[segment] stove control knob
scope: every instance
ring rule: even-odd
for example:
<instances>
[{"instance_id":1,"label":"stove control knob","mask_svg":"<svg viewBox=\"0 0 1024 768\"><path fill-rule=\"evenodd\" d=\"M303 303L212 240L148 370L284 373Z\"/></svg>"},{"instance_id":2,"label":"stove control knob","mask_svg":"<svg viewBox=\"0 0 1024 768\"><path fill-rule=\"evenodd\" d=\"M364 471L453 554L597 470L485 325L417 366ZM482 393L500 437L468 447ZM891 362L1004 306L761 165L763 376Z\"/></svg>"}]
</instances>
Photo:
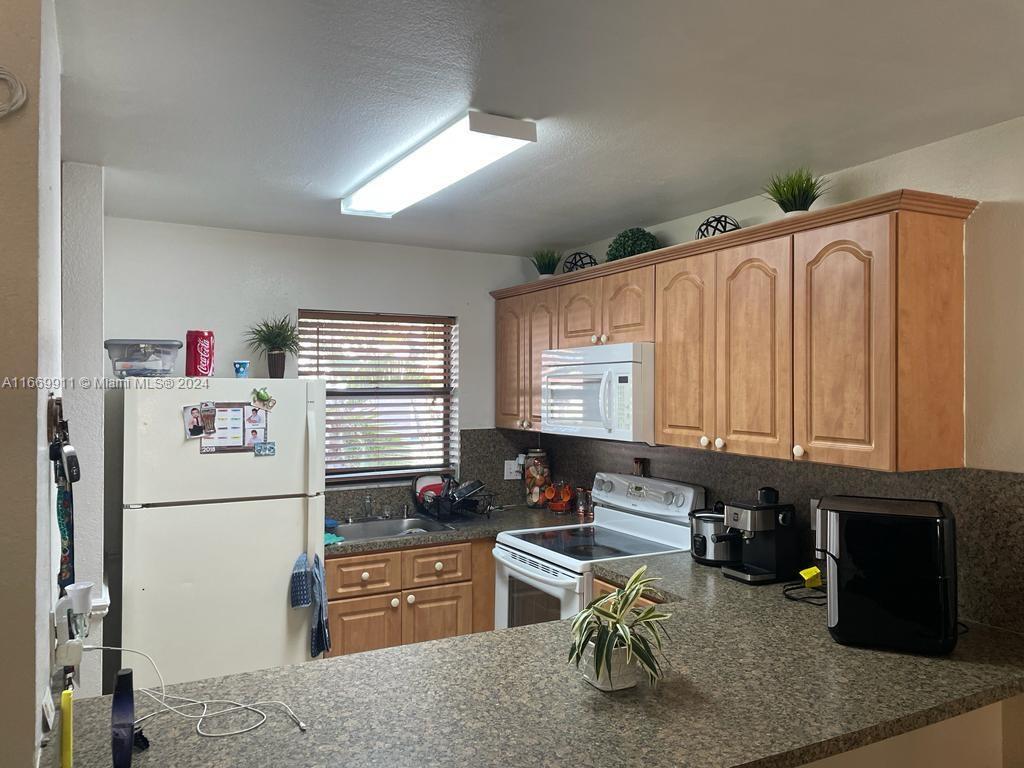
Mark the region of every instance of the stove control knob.
<instances>
[{"instance_id":1,"label":"stove control knob","mask_svg":"<svg viewBox=\"0 0 1024 768\"><path fill-rule=\"evenodd\" d=\"M613 491L614 487L614 483L609 480L605 480L604 483L603 489L605 492L609 492Z\"/></svg>"},{"instance_id":2,"label":"stove control knob","mask_svg":"<svg viewBox=\"0 0 1024 768\"><path fill-rule=\"evenodd\" d=\"M676 500L676 506L681 508L686 504L686 498L684 494L680 494Z\"/></svg>"},{"instance_id":3,"label":"stove control knob","mask_svg":"<svg viewBox=\"0 0 1024 768\"><path fill-rule=\"evenodd\" d=\"M675 494L672 492L666 492L664 498L664 502L666 506L671 506L675 500Z\"/></svg>"}]
</instances>

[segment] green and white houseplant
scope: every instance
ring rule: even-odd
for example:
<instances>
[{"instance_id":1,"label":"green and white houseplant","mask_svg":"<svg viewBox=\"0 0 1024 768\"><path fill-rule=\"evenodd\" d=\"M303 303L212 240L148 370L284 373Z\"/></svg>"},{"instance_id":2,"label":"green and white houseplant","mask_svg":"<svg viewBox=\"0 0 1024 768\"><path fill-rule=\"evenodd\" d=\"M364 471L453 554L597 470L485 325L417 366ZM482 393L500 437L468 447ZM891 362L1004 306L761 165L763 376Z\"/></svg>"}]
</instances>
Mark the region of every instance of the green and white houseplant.
<instances>
[{"instance_id":1,"label":"green and white houseplant","mask_svg":"<svg viewBox=\"0 0 1024 768\"><path fill-rule=\"evenodd\" d=\"M269 378L284 378L285 358L286 353L296 354L299 352L299 333L297 327L291 322L289 314L279 318L264 319L247 330L245 335L248 346L255 352L267 358Z\"/></svg>"},{"instance_id":2,"label":"green and white houseplant","mask_svg":"<svg viewBox=\"0 0 1024 768\"><path fill-rule=\"evenodd\" d=\"M568 660L582 670L584 679L595 687L603 691L620 690L636 686L644 673L652 685L663 675L662 668L658 658L662 650L662 640L669 637L662 623L672 615L660 610L658 606L636 607L635 603L648 585L659 579L645 577L647 566L641 566L629 579L624 586L594 600L574 618L572 625L572 642Z\"/></svg>"}]
</instances>

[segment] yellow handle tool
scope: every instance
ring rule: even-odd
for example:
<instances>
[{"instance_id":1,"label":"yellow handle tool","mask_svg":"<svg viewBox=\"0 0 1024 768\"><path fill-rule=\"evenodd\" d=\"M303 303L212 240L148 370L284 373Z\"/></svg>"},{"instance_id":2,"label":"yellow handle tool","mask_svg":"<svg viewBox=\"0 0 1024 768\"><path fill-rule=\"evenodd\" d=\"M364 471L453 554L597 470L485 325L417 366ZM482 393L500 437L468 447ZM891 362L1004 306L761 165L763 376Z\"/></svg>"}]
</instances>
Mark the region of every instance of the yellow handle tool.
<instances>
[{"instance_id":1,"label":"yellow handle tool","mask_svg":"<svg viewBox=\"0 0 1024 768\"><path fill-rule=\"evenodd\" d=\"M73 690L67 689L62 692L60 704L61 710L61 768L72 768L73 764Z\"/></svg>"}]
</instances>

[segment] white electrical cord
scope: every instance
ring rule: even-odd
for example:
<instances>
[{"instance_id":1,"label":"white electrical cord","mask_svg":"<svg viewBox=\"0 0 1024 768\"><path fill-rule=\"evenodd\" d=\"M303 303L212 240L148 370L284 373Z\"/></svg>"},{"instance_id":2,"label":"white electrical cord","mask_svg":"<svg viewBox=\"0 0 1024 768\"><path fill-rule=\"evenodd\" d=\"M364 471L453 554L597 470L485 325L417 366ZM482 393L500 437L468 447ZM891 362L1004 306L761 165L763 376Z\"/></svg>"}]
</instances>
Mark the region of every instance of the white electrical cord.
<instances>
[{"instance_id":1,"label":"white electrical cord","mask_svg":"<svg viewBox=\"0 0 1024 768\"><path fill-rule=\"evenodd\" d=\"M0 119L16 111L23 106L27 98L27 94L24 84L9 70L0 65L0 83L6 83L8 89L10 94L6 101L0 101Z\"/></svg>"},{"instance_id":2,"label":"white electrical cord","mask_svg":"<svg viewBox=\"0 0 1024 768\"><path fill-rule=\"evenodd\" d=\"M184 697L167 694L164 679L154 659L145 652L128 648L89 645L83 647L83 651L106 650L126 652L139 655L147 659L155 671L160 682L160 692L140 687L138 691L150 697L160 705L160 709L135 720L134 724L136 728L146 720L167 711L188 719L196 720L196 733L204 737L223 737L239 735L252 731L261 726L268 718L267 713L258 707L273 705L281 707L301 731L305 732L307 727L286 703L279 701L267 701L244 704L229 700L214 699L206 700L195 700ZM203 730L202 726L205 719L217 717L242 710L246 710L258 715L260 719L252 725L233 731L218 733L213 733ZM203 708L201 714L191 714L182 710L199 706ZM210 712L209 707L214 704L228 704L227 708ZM187 702L184 704L169 704L168 700Z\"/></svg>"}]
</instances>

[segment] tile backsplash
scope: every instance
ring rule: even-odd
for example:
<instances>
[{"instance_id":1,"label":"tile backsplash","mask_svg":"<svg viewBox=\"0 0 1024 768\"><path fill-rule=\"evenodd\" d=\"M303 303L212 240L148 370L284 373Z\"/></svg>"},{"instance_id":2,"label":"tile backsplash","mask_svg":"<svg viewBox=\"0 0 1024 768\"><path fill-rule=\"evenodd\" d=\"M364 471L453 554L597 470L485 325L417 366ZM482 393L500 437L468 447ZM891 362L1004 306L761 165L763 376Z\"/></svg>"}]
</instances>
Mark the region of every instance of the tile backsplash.
<instances>
[{"instance_id":1,"label":"tile backsplash","mask_svg":"<svg viewBox=\"0 0 1024 768\"><path fill-rule=\"evenodd\" d=\"M525 495L521 481L507 481L503 479L503 462L525 451L528 447L537 445L538 436L520 432L491 429L460 430L460 467L458 476L461 480L480 479L491 492L496 493L496 504L503 505L523 503ZM359 488L334 487L328 489L326 500L326 517L342 520L348 516L359 518L366 516L366 497L369 496L373 515L380 515L387 511L400 516L405 504L411 504L411 481L398 484L367 486Z\"/></svg>"},{"instance_id":2,"label":"tile backsplash","mask_svg":"<svg viewBox=\"0 0 1024 768\"><path fill-rule=\"evenodd\" d=\"M759 486L777 487L782 500L792 502L809 525L810 499L835 494L934 499L946 503L956 516L957 531L960 617L1024 632L1024 580L1018 567L1024 559L1024 474L974 469L957 469L893 474L800 462L752 458L705 451L543 435L540 444L548 451L554 478L589 485L596 471L632 473L634 456L650 459L651 475L705 486L709 506L716 500L731 501L753 499Z\"/></svg>"}]
</instances>

